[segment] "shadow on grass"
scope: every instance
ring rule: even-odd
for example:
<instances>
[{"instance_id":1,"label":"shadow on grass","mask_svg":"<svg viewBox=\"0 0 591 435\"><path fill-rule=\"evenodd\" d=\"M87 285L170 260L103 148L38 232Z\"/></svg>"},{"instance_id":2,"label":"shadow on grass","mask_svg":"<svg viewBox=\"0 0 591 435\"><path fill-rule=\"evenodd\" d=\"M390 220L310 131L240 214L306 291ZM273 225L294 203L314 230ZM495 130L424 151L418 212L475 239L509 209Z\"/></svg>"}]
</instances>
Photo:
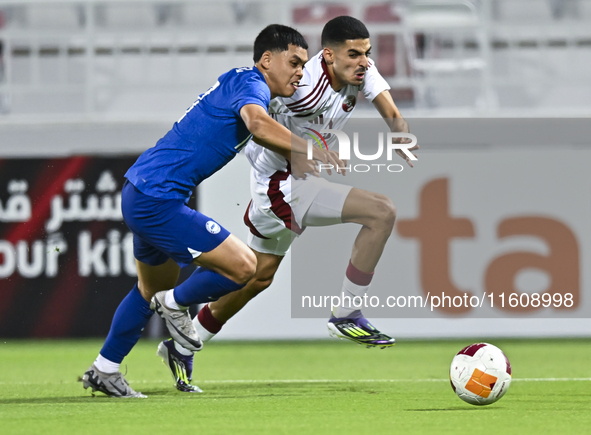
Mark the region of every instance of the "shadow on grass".
<instances>
[{"instance_id":1,"label":"shadow on grass","mask_svg":"<svg viewBox=\"0 0 591 435\"><path fill-rule=\"evenodd\" d=\"M0 399L0 405L17 405L21 404L36 405L43 405L45 404L50 405L63 404L78 403L78 404L94 402L95 403L112 403L113 399L106 396L101 396L97 395L96 397L88 396L55 397L32 398L4 399ZM121 402L129 402L126 400L121 400Z\"/></svg>"},{"instance_id":2,"label":"shadow on grass","mask_svg":"<svg viewBox=\"0 0 591 435\"><path fill-rule=\"evenodd\" d=\"M149 397L146 399L120 399L107 396L101 393L97 393L93 396L89 394L88 395L61 397L37 397L4 399L0 399L0 406L5 405L46 405L69 404L75 403L80 404L90 404L97 405L118 403L132 404L141 403L145 400L156 399L161 399L200 400L204 401L226 399L245 399L267 397L301 397L303 394L283 393L272 392L264 393L256 392L240 394L229 394L222 392L215 393L215 392L200 394L202 393L183 393L168 389L159 389L155 390L143 390L141 392Z\"/></svg>"},{"instance_id":3,"label":"shadow on grass","mask_svg":"<svg viewBox=\"0 0 591 435\"><path fill-rule=\"evenodd\" d=\"M61 404L77 403L81 404L86 403L101 404L124 403L138 403L145 399L120 399L107 396L101 393L95 393L94 395L84 394L77 396L45 397L11 398L0 399L0 405L37 404L41 405L46 404L52 405ZM143 391L144 394L148 395L148 399L151 397L170 397L177 394L173 391L160 389L158 390Z\"/></svg>"},{"instance_id":4,"label":"shadow on grass","mask_svg":"<svg viewBox=\"0 0 591 435\"><path fill-rule=\"evenodd\" d=\"M444 412L451 411L478 411L482 412L484 410L490 411L496 409L503 409L498 407L492 408L485 408L481 406L475 406L470 408L464 407L442 408L436 408L414 409L405 409L405 411L418 412L437 412L446 411Z\"/></svg>"}]
</instances>

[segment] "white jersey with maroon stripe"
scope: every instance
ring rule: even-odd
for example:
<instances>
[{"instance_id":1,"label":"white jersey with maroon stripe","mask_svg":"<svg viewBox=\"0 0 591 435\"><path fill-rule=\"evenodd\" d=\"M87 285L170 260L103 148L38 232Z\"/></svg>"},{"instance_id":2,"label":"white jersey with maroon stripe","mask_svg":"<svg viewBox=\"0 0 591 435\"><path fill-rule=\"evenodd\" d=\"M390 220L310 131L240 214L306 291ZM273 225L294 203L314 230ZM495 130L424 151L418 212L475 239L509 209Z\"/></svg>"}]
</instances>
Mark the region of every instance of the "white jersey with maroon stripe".
<instances>
[{"instance_id":1,"label":"white jersey with maroon stripe","mask_svg":"<svg viewBox=\"0 0 591 435\"><path fill-rule=\"evenodd\" d=\"M252 166L250 179L251 201L243 219L250 229L248 245L256 251L281 256L285 255L294 236L299 235L307 225L314 226L330 225L341 222L342 208L351 187L310 176L304 180L296 180L291 176L287 160L280 155L251 141L246 146L246 155ZM332 89L326 64L321 52L305 64L303 77L295 94L289 98L276 98L271 101L269 114L295 134L303 138L305 128L319 129L322 123L326 128L341 129L350 117L355 106L359 90L370 101L389 87L371 61L361 86L346 86L337 92ZM333 135L325 140L330 148L335 143Z\"/></svg>"},{"instance_id":2,"label":"white jersey with maroon stripe","mask_svg":"<svg viewBox=\"0 0 591 435\"><path fill-rule=\"evenodd\" d=\"M330 77L321 51L312 59L306 63L300 85L294 95L289 98L278 97L271 101L269 112L276 120L300 137L304 137L305 128L319 129L319 124L328 123L325 128L341 129L350 117L356 104L359 90L370 102L382 92L391 88L378 72L371 58L361 86L347 85L338 91L332 90ZM250 141L246 148L246 155L254 169L262 175L269 175L279 171L287 171L287 162L284 157L266 148L260 146ZM326 141L329 147L335 143L334 135Z\"/></svg>"}]
</instances>

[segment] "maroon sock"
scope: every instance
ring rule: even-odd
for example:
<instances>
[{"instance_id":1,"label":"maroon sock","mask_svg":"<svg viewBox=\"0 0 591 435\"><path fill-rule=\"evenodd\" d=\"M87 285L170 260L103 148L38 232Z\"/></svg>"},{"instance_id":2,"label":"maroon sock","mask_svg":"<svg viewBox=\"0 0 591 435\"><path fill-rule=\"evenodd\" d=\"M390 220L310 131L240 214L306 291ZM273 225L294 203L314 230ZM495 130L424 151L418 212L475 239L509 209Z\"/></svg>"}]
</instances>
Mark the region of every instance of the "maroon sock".
<instances>
[{"instance_id":1,"label":"maroon sock","mask_svg":"<svg viewBox=\"0 0 591 435\"><path fill-rule=\"evenodd\" d=\"M208 331L213 334L217 334L222 328L225 322L221 322L216 319L212 314L208 303L200 310L197 317L201 325Z\"/></svg>"},{"instance_id":2,"label":"maroon sock","mask_svg":"<svg viewBox=\"0 0 591 435\"><path fill-rule=\"evenodd\" d=\"M369 285L373 277L374 272L369 273L363 272L356 268L350 261L346 271L346 277L354 284L361 286L365 286Z\"/></svg>"}]
</instances>

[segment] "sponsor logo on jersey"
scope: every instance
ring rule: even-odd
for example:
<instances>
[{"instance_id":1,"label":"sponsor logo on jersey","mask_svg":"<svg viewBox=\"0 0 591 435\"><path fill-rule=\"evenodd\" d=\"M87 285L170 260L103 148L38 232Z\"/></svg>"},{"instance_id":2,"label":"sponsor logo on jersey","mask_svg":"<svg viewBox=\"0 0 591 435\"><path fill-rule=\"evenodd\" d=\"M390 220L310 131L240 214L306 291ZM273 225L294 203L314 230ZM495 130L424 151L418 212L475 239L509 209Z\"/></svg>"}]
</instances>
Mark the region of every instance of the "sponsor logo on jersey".
<instances>
[{"instance_id":1,"label":"sponsor logo on jersey","mask_svg":"<svg viewBox=\"0 0 591 435\"><path fill-rule=\"evenodd\" d=\"M342 109L346 112L351 112L355 106L356 102L356 97L353 95L348 95L345 99L342 105Z\"/></svg>"},{"instance_id":2,"label":"sponsor logo on jersey","mask_svg":"<svg viewBox=\"0 0 591 435\"><path fill-rule=\"evenodd\" d=\"M215 222L211 220L206 223L206 229L212 234L218 234L221 230L220 225Z\"/></svg>"}]
</instances>

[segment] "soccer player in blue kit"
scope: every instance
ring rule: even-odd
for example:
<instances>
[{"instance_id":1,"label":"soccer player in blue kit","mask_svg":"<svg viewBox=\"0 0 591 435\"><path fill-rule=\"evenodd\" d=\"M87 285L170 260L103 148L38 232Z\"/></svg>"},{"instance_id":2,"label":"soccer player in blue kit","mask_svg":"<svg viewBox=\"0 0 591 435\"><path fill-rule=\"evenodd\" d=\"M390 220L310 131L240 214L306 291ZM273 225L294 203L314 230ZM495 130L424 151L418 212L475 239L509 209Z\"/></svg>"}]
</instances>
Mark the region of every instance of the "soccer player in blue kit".
<instances>
[{"instance_id":1,"label":"soccer player in blue kit","mask_svg":"<svg viewBox=\"0 0 591 435\"><path fill-rule=\"evenodd\" d=\"M243 220L250 229L247 243L257 256L257 271L249 283L241 289L205 305L193 321L202 341L209 341L221 330L222 326L255 297L270 286L279 267L295 238L300 235L305 227L321 227L350 223L362 225L352 246L350 260L344 274L341 295L354 301L367 295L374 273L394 226L396 210L392 201L387 196L305 174L317 175L318 168L308 166L313 163L296 153L288 160L269 149L250 142L244 152L251 165L251 199ZM269 112L279 122L297 135L327 126L331 129L341 130L351 117L359 92L372 102L392 132L409 133L409 127L391 97L388 84L379 73L369 54L371 47L369 31L360 20L349 16L339 16L329 21L322 30L322 50L306 63L300 85L292 97L278 97L272 101ZM367 347L387 348L395 344L395 339L377 329L364 315L361 306L343 303L332 310L327 326L331 336L347 339ZM191 392L190 380L193 366L193 353L178 347L171 339L159 343L157 354L169 367L177 389ZM337 137L323 137L329 149L338 145ZM412 167L410 156L397 149L398 154ZM415 143L408 151L419 149Z\"/></svg>"},{"instance_id":2,"label":"soccer player in blue kit","mask_svg":"<svg viewBox=\"0 0 591 435\"><path fill-rule=\"evenodd\" d=\"M81 379L84 387L115 397L128 398L142 398L146 396L132 389L119 370L120 364L139 339L143 329L155 311L163 318L171 335L178 344L193 351L201 350L202 343L188 313L188 307L193 304L208 302L241 288L255 275L256 257L248 247L214 220L186 206L195 186L223 167L254 137L260 144L286 156L291 152L306 154L308 142L291 134L289 130L268 116L269 100L278 96L289 97L296 91L307 57L307 43L300 33L287 26L269 25L257 37L254 44L254 67L233 69L222 75L208 91L202 94L165 136L153 147L143 153L125 175L127 180L122 191L122 210L125 222L133 233L138 282L116 310L108 336L97 358ZM343 166L334 154L315 148L314 159ZM181 268L192 263L201 266L185 281L176 287Z\"/></svg>"}]
</instances>

